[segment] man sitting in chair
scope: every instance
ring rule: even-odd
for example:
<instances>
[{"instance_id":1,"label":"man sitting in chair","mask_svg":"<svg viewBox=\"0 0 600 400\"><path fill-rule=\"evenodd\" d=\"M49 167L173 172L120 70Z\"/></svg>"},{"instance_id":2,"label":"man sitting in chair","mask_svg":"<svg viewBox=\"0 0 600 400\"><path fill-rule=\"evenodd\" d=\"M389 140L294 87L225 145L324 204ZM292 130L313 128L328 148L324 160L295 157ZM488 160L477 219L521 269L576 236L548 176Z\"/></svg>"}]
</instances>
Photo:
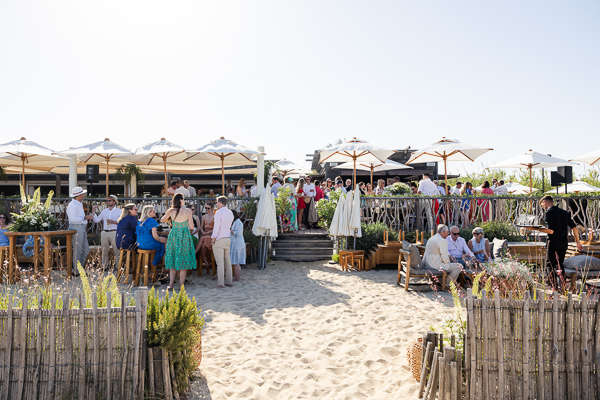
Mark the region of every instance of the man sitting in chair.
<instances>
[{"instance_id":1,"label":"man sitting in chair","mask_svg":"<svg viewBox=\"0 0 600 400\"><path fill-rule=\"evenodd\" d=\"M465 257L470 257L468 258L476 264L477 260L473 252L468 248L466 241L460 236L460 229L456 226L451 226L450 229L450 234L447 238L449 256L452 263L453 262L458 263L465 267L467 266L467 261Z\"/></svg>"},{"instance_id":2,"label":"man sitting in chair","mask_svg":"<svg viewBox=\"0 0 600 400\"><path fill-rule=\"evenodd\" d=\"M440 269L446 272L455 283L462 272L462 268L459 263L451 262L449 257L447 237L449 236L449 230L446 225L440 224L437 228L437 234L430 238L427 242L425 252L423 258L423 262L425 266L431 269Z\"/></svg>"}]
</instances>

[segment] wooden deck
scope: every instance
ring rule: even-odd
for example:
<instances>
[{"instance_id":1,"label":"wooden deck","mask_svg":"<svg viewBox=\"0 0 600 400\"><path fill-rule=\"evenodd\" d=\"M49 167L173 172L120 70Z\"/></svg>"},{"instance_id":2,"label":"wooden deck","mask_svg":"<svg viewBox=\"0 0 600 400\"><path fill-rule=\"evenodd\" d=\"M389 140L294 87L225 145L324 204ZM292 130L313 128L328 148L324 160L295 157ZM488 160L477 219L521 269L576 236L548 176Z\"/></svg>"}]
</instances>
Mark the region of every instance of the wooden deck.
<instances>
[{"instance_id":1,"label":"wooden deck","mask_svg":"<svg viewBox=\"0 0 600 400\"><path fill-rule=\"evenodd\" d=\"M310 235L319 235L328 234L328 230L319 228L317 229L312 229L298 230L297 232L293 232L285 233L282 235L291 234Z\"/></svg>"}]
</instances>

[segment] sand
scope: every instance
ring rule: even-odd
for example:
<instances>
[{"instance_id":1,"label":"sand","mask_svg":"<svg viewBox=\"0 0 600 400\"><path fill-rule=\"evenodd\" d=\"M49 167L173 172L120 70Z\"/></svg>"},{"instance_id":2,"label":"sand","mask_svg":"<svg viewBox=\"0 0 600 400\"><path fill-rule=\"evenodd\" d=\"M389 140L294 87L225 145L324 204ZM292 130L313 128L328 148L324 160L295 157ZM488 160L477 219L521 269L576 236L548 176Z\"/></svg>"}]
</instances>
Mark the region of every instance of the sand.
<instances>
[{"instance_id":1,"label":"sand","mask_svg":"<svg viewBox=\"0 0 600 400\"><path fill-rule=\"evenodd\" d=\"M185 289L195 297L203 311L206 324L203 333L203 357L199 376L185 398L194 399L416 399L417 384L410 374L406 356L407 346L426 331L430 324L437 324L451 312L449 295L431 292L406 291L395 284L397 272L393 270L358 272L342 272L338 266L325 263L299 263L273 262L262 272L251 266L244 268L241 282L236 282L233 288L217 289L215 281L193 275L193 284Z\"/></svg>"}]
</instances>

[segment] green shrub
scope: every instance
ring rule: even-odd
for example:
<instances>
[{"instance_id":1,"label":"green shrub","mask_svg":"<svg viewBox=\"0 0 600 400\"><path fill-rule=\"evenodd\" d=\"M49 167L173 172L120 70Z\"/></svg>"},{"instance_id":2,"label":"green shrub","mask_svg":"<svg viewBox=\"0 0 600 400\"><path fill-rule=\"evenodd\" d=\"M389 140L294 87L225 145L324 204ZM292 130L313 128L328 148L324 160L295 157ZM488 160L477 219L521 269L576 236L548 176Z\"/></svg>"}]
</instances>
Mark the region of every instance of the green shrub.
<instances>
[{"instance_id":1,"label":"green shrub","mask_svg":"<svg viewBox=\"0 0 600 400\"><path fill-rule=\"evenodd\" d=\"M329 193L329 199L322 199L317 202L315 207L319 218L318 224L321 228L328 229L330 225L334 215L341 192L333 191Z\"/></svg>"},{"instance_id":2,"label":"green shrub","mask_svg":"<svg viewBox=\"0 0 600 400\"><path fill-rule=\"evenodd\" d=\"M147 318L148 346L160 346L171 353L176 382L180 392L185 391L188 385L188 380L194 370L198 368L201 355L201 330L204 324L204 320L198 310L195 298L190 299L182 286L180 293L174 293L170 296L168 291L164 298L160 298L153 287L150 291L148 297L148 311Z\"/></svg>"},{"instance_id":3,"label":"green shrub","mask_svg":"<svg viewBox=\"0 0 600 400\"><path fill-rule=\"evenodd\" d=\"M379 243L383 243L383 231L389 231L388 238L390 240L398 240L398 232L392 231L383 223L377 222L366 225L364 224L361 225L362 233L362 237L356 239L356 249L365 251L369 250L374 246ZM354 238L349 238L349 244L353 239Z\"/></svg>"},{"instance_id":4,"label":"green shrub","mask_svg":"<svg viewBox=\"0 0 600 400\"><path fill-rule=\"evenodd\" d=\"M338 254L333 254L331 257L334 262L339 263L339 261L340 255Z\"/></svg>"}]
</instances>

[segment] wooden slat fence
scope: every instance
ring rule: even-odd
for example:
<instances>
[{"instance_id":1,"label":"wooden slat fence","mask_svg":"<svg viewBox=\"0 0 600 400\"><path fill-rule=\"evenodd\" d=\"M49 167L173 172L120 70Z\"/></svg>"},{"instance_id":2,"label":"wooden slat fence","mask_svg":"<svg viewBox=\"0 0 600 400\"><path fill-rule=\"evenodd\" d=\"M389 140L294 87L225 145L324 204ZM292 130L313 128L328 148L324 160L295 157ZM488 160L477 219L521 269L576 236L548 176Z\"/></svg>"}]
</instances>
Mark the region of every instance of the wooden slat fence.
<instances>
[{"instance_id":1,"label":"wooden slat fence","mask_svg":"<svg viewBox=\"0 0 600 400\"><path fill-rule=\"evenodd\" d=\"M516 399L540 399L545 400L579 399L590 400L600 398L600 318L596 318L600 310L600 302L588 300L584 292L577 300L570 293L566 299L554 293L552 299L531 299L527 292L524 300L501 299L497 290L493 299L486 298L484 291L481 299L474 299L469 290L467 297L467 339L465 345L468 352L465 374L468 390L468 398L487 400Z\"/></svg>"},{"instance_id":2,"label":"wooden slat fence","mask_svg":"<svg viewBox=\"0 0 600 400\"><path fill-rule=\"evenodd\" d=\"M13 309L11 297L7 310L0 310L0 363L0 399L67 399L71 398L86 399L98 398L107 399L124 399L143 398L146 354L143 336L146 324L147 288L141 288L137 293L136 306L126 306L125 293L121 294L121 307L112 307L110 293L107 302L109 306L105 308L98 307L69 309L69 305L73 298L68 294L62 295L63 308L56 310L57 296L53 296L51 309L27 309L27 299L23 300L22 309ZM86 304L82 294L76 298L78 305ZM97 304L96 294L92 295L92 305Z\"/></svg>"}]
</instances>

